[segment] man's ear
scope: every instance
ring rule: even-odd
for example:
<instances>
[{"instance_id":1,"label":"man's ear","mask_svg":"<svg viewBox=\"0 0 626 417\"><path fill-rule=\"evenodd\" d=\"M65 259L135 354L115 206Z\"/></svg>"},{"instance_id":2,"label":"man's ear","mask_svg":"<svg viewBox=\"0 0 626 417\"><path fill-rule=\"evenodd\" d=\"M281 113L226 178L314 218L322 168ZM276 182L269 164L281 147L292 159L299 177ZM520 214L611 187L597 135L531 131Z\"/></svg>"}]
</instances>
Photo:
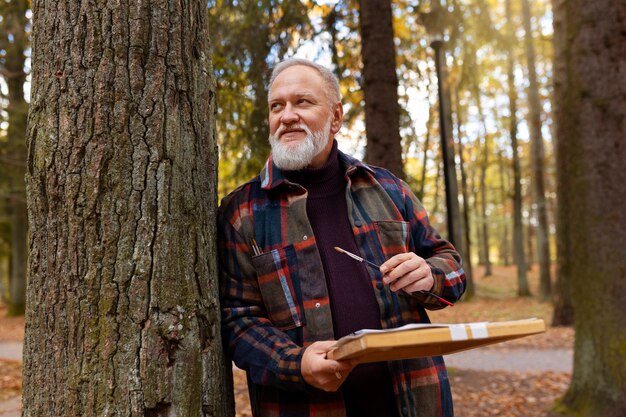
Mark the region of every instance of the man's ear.
<instances>
[{"instance_id":1,"label":"man's ear","mask_svg":"<svg viewBox=\"0 0 626 417\"><path fill-rule=\"evenodd\" d=\"M343 107L341 102L337 102L334 106L332 122L331 123L331 128L330 128L332 135L335 135L340 130L342 126L343 114Z\"/></svg>"}]
</instances>

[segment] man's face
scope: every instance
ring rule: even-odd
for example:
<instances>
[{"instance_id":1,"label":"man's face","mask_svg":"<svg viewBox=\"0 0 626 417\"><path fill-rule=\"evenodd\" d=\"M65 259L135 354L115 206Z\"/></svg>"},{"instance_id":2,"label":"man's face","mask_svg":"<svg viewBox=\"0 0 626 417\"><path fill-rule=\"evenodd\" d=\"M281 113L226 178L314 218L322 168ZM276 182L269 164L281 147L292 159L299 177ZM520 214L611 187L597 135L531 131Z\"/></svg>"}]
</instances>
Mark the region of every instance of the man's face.
<instances>
[{"instance_id":1,"label":"man's face","mask_svg":"<svg viewBox=\"0 0 626 417\"><path fill-rule=\"evenodd\" d=\"M274 161L279 168L288 169L300 169L308 166L315 167L324 165L332 148L332 139L341 126L342 109L340 103L331 104L325 92L323 79L315 69L307 66L294 66L286 69L275 79L268 96L269 110L270 143L272 147Z\"/></svg>"}]
</instances>

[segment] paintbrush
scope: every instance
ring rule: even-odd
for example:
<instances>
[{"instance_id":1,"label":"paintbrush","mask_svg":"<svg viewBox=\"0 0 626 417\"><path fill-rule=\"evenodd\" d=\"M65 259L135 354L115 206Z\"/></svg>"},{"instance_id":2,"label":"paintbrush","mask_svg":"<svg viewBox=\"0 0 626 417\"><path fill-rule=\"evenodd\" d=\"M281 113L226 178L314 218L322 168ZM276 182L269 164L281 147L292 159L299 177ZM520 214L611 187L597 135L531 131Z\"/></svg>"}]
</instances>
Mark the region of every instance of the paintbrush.
<instances>
[{"instance_id":1,"label":"paintbrush","mask_svg":"<svg viewBox=\"0 0 626 417\"><path fill-rule=\"evenodd\" d=\"M341 253L345 254L354 259L360 262L364 263L373 268L380 271L380 267L374 263L367 260L359 256L354 254L339 247L334 247L335 250ZM454 304L443 298L431 292L427 291L417 291L420 293L434 297L442 303L449 306L454 306Z\"/></svg>"},{"instance_id":2,"label":"paintbrush","mask_svg":"<svg viewBox=\"0 0 626 417\"><path fill-rule=\"evenodd\" d=\"M350 252L338 247L334 247L335 250L341 253L345 254L354 259L360 262L366 263L366 264L375 269L378 270L380 269L378 265L369 261Z\"/></svg>"}]
</instances>

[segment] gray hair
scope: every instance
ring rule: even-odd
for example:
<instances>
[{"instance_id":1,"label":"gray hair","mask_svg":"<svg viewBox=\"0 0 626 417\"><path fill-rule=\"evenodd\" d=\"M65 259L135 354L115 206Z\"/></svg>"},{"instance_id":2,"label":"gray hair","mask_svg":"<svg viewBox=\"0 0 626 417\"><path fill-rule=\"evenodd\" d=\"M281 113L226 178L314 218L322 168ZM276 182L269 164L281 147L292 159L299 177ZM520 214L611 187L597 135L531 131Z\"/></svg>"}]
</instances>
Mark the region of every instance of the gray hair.
<instances>
[{"instance_id":1,"label":"gray hair","mask_svg":"<svg viewBox=\"0 0 626 417\"><path fill-rule=\"evenodd\" d=\"M275 65L271 74L268 91L271 90L273 84L278 75L287 68L294 66L305 66L313 68L318 71L324 81L325 87L324 89L328 99L333 104L341 100L340 88L338 79L334 73L327 68L309 60L300 58L289 58Z\"/></svg>"}]
</instances>

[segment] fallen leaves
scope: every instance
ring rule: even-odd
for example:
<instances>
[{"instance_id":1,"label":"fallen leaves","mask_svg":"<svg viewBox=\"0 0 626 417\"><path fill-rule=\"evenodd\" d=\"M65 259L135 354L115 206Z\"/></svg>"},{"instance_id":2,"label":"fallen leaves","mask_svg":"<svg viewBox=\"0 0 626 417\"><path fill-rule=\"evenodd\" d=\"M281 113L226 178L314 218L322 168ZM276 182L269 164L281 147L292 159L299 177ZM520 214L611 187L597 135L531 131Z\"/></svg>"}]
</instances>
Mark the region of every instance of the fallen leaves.
<instances>
[{"instance_id":1,"label":"fallen leaves","mask_svg":"<svg viewBox=\"0 0 626 417\"><path fill-rule=\"evenodd\" d=\"M552 372L532 373L471 371L467 370L451 370L451 381L456 417L480 417L491 416L514 417L544 417L550 415L550 410L556 399L562 396L568 388L571 374Z\"/></svg>"},{"instance_id":2,"label":"fallen leaves","mask_svg":"<svg viewBox=\"0 0 626 417\"><path fill-rule=\"evenodd\" d=\"M7 341L22 341L24 337L24 322L25 324L24 316L12 317L6 317L6 307L0 304L0 342Z\"/></svg>"},{"instance_id":3,"label":"fallen leaves","mask_svg":"<svg viewBox=\"0 0 626 417\"><path fill-rule=\"evenodd\" d=\"M22 385L22 366L21 362L9 361L0 360L0 401L4 400L10 397L13 397L21 393Z\"/></svg>"},{"instance_id":4,"label":"fallen leaves","mask_svg":"<svg viewBox=\"0 0 626 417\"><path fill-rule=\"evenodd\" d=\"M536 373L526 372L490 372L450 369L450 376L456 417L483 417L490 416L513 417L547 417L555 400L564 394L568 387L571 375L565 373L551 372ZM233 368L233 373L235 388L236 417L251 417L245 372L237 368Z\"/></svg>"}]
</instances>

